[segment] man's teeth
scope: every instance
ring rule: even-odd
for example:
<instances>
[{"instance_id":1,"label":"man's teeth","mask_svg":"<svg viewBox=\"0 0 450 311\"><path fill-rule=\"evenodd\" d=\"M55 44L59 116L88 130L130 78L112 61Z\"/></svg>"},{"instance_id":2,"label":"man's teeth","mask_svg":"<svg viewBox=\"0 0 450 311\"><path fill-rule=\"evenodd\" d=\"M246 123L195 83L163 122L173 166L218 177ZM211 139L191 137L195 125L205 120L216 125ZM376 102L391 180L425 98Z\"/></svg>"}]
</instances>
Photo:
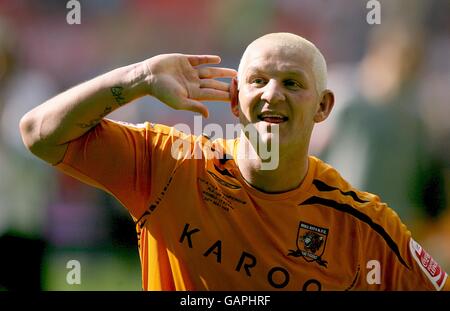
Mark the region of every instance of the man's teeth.
<instances>
[{"instance_id":1,"label":"man's teeth","mask_svg":"<svg viewBox=\"0 0 450 311\"><path fill-rule=\"evenodd\" d=\"M261 120L268 123L281 123L285 121L287 121L287 117L282 116L278 115L273 115L265 114L267 115L260 116L260 120Z\"/></svg>"},{"instance_id":2,"label":"man's teeth","mask_svg":"<svg viewBox=\"0 0 450 311\"><path fill-rule=\"evenodd\" d=\"M288 120L286 119L288 118L281 115L271 114L264 114L259 117L261 120L265 121L274 122L272 121L280 122Z\"/></svg>"},{"instance_id":3,"label":"man's teeth","mask_svg":"<svg viewBox=\"0 0 450 311\"><path fill-rule=\"evenodd\" d=\"M266 120L276 120L283 121L284 119L284 118L276 116L277 117L273 116L266 116L261 119Z\"/></svg>"}]
</instances>

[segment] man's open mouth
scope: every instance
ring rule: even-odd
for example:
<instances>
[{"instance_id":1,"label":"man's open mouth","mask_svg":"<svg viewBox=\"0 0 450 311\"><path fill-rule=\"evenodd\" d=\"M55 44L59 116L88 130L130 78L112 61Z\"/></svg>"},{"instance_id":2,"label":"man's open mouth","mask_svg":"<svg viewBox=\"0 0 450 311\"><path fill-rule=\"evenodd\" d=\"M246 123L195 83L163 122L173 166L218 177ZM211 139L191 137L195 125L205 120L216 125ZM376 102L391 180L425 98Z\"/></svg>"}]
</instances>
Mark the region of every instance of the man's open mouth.
<instances>
[{"instance_id":1,"label":"man's open mouth","mask_svg":"<svg viewBox=\"0 0 450 311\"><path fill-rule=\"evenodd\" d=\"M288 120L288 117L278 113L267 112L263 112L257 116L259 120L264 121L268 123L273 123L277 124L282 123Z\"/></svg>"}]
</instances>

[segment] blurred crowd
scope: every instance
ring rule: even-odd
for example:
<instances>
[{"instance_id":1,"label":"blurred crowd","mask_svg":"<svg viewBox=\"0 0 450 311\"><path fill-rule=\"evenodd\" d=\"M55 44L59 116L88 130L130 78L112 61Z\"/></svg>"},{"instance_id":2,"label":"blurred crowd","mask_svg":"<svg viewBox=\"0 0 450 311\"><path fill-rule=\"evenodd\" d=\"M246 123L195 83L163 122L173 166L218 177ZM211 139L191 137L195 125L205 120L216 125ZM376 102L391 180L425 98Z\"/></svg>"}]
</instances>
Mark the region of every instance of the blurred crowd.
<instances>
[{"instance_id":1,"label":"blurred crowd","mask_svg":"<svg viewBox=\"0 0 450 311\"><path fill-rule=\"evenodd\" d=\"M81 1L81 25L68 25L66 1L54 0L42 1L2 0L0 7L0 289L72 289L65 284L65 254L93 257L88 262L115 256L127 263L125 272L108 272L117 283L108 287L103 283L95 284L101 289L139 289L140 275L133 221L125 210L108 195L61 174L29 153L22 144L18 128L21 116L50 97L72 86L110 70L162 53L217 54L222 57L222 65L237 69L240 57L247 44L260 35L270 32L287 31L305 36L320 48L328 62L329 86L336 94L335 110L329 120L316 126L310 151L336 167L355 187L377 194L397 212L416 238L446 270L450 272L450 125L447 119L450 113L450 2L438 0L381 0L381 25L369 25L366 20L368 10L364 0L227 0L97 0ZM147 121L172 125L179 123L193 125L193 114L168 108L148 96L114 112L110 118L135 123ZM236 123L227 104L209 102L210 118L202 123ZM129 279L137 284L120 283L118 274ZM92 276L105 265L93 263Z\"/></svg>"}]
</instances>

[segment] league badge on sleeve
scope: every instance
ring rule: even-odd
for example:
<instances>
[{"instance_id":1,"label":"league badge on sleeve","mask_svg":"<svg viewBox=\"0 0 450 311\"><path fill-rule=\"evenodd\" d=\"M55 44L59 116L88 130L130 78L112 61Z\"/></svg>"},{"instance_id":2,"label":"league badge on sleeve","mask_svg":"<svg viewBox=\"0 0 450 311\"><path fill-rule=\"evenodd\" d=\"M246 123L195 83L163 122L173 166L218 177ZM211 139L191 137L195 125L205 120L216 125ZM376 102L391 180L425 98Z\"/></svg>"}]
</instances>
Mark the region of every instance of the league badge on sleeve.
<instances>
[{"instance_id":1,"label":"league badge on sleeve","mask_svg":"<svg viewBox=\"0 0 450 311\"><path fill-rule=\"evenodd\" d=\"M411 238L409 243L411 254L422 270L437 290L441 290L445 283L448 275L432 257L415 241Z\"/></svg>"}]
</instances>

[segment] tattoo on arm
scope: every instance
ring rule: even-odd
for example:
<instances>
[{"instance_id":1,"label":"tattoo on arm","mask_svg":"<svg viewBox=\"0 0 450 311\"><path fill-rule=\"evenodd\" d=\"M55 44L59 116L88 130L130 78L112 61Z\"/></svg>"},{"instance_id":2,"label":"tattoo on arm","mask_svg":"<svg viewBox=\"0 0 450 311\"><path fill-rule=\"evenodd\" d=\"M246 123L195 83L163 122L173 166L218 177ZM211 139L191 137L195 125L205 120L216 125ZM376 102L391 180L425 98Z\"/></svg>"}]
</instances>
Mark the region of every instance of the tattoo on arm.
<instances>
[{"instance_id":1,"label":"tattoo on arm","mask_svg":"<svg viewBox=\"0 0 450 311\"><path fill-rule=\"evenodd\" d=\"M109 106L108 105L100 115L99 117L89 121L90 122L84 123L77 123L78 126L82 128L91 128L98 124L103 118L104 117L112 111L112 107Z\"/></svg>"},{"instance_id":2,"label":"tattoo on arm","mask_svg":"<svg viewBox=\"0 0 450 311\"><path fill-rule=\"evenodd\" d=\"M116 103L120 106L124 105L126 103L125 98L124 98L122 93L123 91L123 87L119 86L115 86L110 88L112 94L115 99Z\"/></svg>"},{"instance_id":3,"label":"tattoo on arm","mask_svg":"<svg viewBox=\"0 0 450 311\"><path fill-rule=\"evenodd\" d=\"M86 128L91 128L98 124L104 117L112 111L112 107L111 106L107 106L104 110L100 115L100 116L86 123L77 123L78 126L85 129ZM126 101L122 93L123 91L123 87L119 86L115 86L110 88L110 90L117 104L120 106L125 105Z\"/></svg>"}]
</instances>

